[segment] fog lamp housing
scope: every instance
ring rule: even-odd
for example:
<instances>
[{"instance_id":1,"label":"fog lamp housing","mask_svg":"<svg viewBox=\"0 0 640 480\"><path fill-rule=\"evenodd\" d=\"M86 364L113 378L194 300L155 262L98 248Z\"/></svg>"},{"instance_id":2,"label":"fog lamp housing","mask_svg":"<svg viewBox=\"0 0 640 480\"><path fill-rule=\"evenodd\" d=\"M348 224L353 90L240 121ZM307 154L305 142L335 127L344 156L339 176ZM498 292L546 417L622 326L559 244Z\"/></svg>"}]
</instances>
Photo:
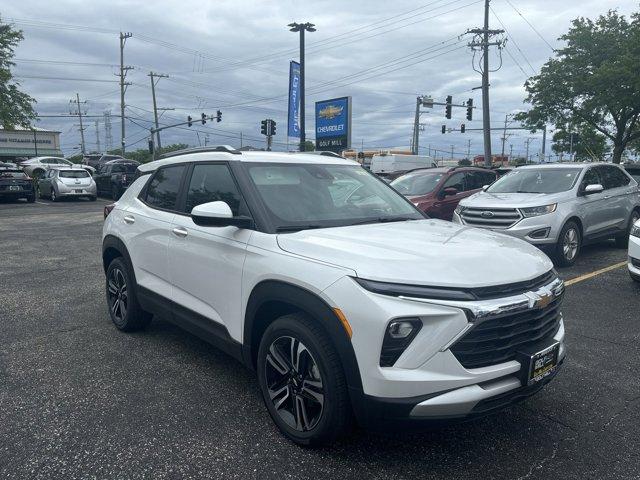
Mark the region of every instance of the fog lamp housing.
<instances>
[{"instance_id":1,"label":"fog lamp housing","mask_svg":"<svg viewBox=\"0 0 640 480\"><path fill-rule=\"evenodd\" d=\"M380 367L392 367L398 359L417 335L422 326L422 321L418 318L399 318L391 321L387 326L385 333L380 356Z\"/></svg>"}]
</instances>

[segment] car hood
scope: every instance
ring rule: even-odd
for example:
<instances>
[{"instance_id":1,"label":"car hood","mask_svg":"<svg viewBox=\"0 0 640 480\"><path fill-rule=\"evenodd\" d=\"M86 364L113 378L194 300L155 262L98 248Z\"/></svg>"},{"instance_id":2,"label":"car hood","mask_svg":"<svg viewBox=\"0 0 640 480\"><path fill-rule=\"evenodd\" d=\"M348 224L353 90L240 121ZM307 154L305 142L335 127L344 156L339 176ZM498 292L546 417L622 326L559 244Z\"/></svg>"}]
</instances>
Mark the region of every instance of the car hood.
<instances>
[{"instance_id":1,"label":"car hood","mask_svg":"<svg viewBox=\"0 0 640 480\"><path fill-rule=\"evenodd\" d=\"M287 234L280 234L277 238L280 248L291 253L351 269L361 278L388 282L419 285L469 287L488 286L530 280L549 271L553 264L541 251L524 241L495 232L455 224L439 220L421 220L308 230Z\"/></svg>"},{"instance_id":2,"label":"car hood","mask_svg":"<svg viewBox=\"0 0 640 480\"><path fill-rule=\"evenodd\" d=\"M461 201L460 205L467 207L492 208L513 208L541 206L559 202L565 198L567 192L553 194L537 193L494 193L482 191L476 193Z\"/></svg>"}]
</instances>

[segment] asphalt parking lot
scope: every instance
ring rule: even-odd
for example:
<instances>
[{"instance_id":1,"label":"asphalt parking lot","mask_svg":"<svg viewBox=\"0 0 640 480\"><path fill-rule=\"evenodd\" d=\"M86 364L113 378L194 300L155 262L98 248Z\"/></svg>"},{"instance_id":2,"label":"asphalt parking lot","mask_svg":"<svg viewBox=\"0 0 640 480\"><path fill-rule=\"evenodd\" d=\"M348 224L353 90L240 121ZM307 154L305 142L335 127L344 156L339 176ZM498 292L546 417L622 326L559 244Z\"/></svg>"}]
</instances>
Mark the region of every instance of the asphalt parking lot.
<instances>
[{"instance_id":1,"label":"asphalt parking lot","mask_svg":"<svg viewBox=\"0 0 640 480\"><path fill-rule=\"evenodd\" d=\"M102 478L280 478L356 478L511 479L558 478L567 479L640 478L640 286L632 283L624 267L605 269L624 261L627 253L608 243L587 248L575 267L560 271L568 283L564 309L569 355L559 376L540 394L493 417L466 424L451 425L418 435L376 435L359 431L330 448L312 450L295 447L279 434L262 405L254 375L228 356L167 322L156 319L144 333L122 334L112 326L105 307L100 240L103 201L0 203L0 479ZM592 278L587 274L606 269Z\"/></svg>"}]
</instances>

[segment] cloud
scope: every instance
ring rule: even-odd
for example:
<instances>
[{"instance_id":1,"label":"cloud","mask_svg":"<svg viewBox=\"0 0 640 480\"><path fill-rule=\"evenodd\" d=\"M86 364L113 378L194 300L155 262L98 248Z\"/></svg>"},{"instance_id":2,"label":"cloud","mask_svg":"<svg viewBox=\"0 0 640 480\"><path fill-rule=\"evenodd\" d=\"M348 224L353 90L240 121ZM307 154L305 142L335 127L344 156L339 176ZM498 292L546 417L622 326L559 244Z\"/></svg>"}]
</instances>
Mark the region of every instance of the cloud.
<instances>
[{"instance_id":1,"label":"cloud","mask_svg":"<svg viewBox=\"0 0 640 480\"><path fill-rule=\"evenodd\" d=\"M259 133L260 120L268 117L278 121L277 149L285 149L288 72L289 60L298 58L298 37L286 27L292 21L313 21L318 32L307 34L307 138L313 138L313 101L350 94L353 99L353 145L364 148L409 146L417 94L428 94L440 102L450 93L458 104L472 97L477 107L481 107L480 77L471 68L472 53L465 46L467 36L457 43L457 35L482 24L482 2L475 0L434 0L419 4L406 0L393 2L355 0L348 2L329 0L316 2L227 0L212 2L192 1L69 1L47 2L25 0L4 5L3 20L14 18L26 37L17 50L17 66L14 72L25 90L38 100L37 110L42 116L69 113L69 101L77 91L86 102L87 115L100 116L106 109L119 116L118 66L119 62L118 30L133 32L125 47L125 63L134 67L126 79L132 83L126 93L126 143L133 148L144 148L152 116L149 70L170 75L157 85L158 105L176 110L164 112L161 121L170 123L223 109L223 123L163 131L163 143L183 142L196 145L208 135L208 142L239 145L241 131L244 144L263 145L265 140ZM499 29L503 23L510 35L501 69L491 75L491 113L493 126L503 126L505 114L523 108L524 81L552 55L552 51L506 0L492 1L491 25ZM613 7L627 14L635 7L629 2L596 1L510 0L546 41L558 46L557 38L568 29L571 19L580 16L594 17ZM457 129L464 122L468 129L481 127L481 108L475 110L473 122L465 121L465 109L455 109L453 120L445 120L443 107L437 107L422 114L421 146L446 151L466 152L469 139L472 154L482 153L482 132L440 134L441 124ZM77 119L42 118L38 126L62 131L63 150L70 154L79 143ZM90 151L96 147L95 120L104 146L104 124L101 118L87 118L85 134ZM523 151L528 132L514 131L506 142L506 150L512 143L515 154ZM120 141L119 118L111 117L115 147ZM500 152L502 131L492 135L493 152ZM43 28L27 21L41 20L62 25L57 28ZM499 60L493 51L490 63L496 67ZM539 148L540 140L531 143L532 152ZM84 28L68 29L69 22ZM27 77L58 77L66 80Z\"/></svg>"}]
</instances>

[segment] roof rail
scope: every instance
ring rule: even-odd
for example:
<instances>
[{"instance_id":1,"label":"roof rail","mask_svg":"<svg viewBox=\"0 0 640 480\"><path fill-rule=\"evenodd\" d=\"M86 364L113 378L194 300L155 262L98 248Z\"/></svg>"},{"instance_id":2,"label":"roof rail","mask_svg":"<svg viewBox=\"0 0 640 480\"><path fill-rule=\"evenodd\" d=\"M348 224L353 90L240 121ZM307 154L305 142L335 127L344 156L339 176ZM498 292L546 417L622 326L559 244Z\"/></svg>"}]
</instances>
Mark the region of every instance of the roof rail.
<instances>
[{"instance_id":1,"label":"roof rail","mask_svg":"<svg viewBox=\"0 0 640 480\"><path fill-rule=\"evenodd\" d=\"M193 147L189 148L166 153L159 156L159 159L163 159L181 155L193 153L214 152L224 152L233 154L237 155L241 155L243 153L228 145L214 145L216 146L197 147Z\"/></svg>"}]
</instances>

